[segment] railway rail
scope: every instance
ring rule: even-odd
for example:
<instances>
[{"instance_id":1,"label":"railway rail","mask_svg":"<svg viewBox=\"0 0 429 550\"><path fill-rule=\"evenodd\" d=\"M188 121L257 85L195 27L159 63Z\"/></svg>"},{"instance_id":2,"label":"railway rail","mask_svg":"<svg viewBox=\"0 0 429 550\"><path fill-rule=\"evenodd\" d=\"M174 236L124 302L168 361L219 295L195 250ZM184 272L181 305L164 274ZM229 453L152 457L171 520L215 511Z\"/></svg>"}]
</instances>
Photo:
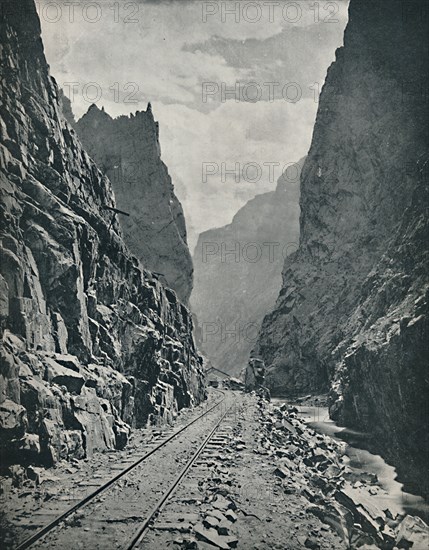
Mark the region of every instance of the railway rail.
<instances>
[{"instance_id":1,"label":"railway rail","mask_svg":"<svg viewBox=\"0 0 429 550\"><path fill-rule=\"evenodd\" d=\"M233 404L220 418L216 423L214 427L182 470L148 515L143 523L135 535L126 547L126 550L133 550L138 549L146 534L151 527L151 525L161 511L165 504L175 491L181 482L198 459L213 437L219 428L222 422L233 407Z\"/></svg>"},{"instance_id":2,"label":"railway rail","mask_svg":"<svg viewBox=\"0 0 429 550\"><path fill-rule=\"evenodd\" d=\"M226 397L224 392L218 390L223 396L219 401L168 437L158 443L132 464L124 469L72 506L18 545L14 550L23 550L31 547L35 547L48 536L54 534L55 530L73 515L88 507L88 505L95 503L110 489L127 476L135 471L149 459L170 443L182 436L191 426L195 426L197 422L206 417L225 402ZM151 510L144 521L140 523L137 532L125 548L129 549L136 548L144 536L152 520L184 477L212 437L227 414L231 407L216 420L213 428L176 478ZM57 548L55 542L39 548Z\"/></svg>"}]
</instances>

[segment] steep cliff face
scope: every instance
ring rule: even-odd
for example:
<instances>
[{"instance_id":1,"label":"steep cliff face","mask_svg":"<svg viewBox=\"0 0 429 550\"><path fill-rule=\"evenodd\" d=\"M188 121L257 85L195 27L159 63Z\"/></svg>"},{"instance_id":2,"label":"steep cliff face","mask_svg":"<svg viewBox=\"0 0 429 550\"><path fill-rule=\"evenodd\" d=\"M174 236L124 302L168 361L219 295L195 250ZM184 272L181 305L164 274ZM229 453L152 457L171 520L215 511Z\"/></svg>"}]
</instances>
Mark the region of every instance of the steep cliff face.
<instances>
[{"instance_id":1,"label":"steep cliff face","mask_svg":"<svg viewBox=\"0 0 429 550\"><path fill-rule=\"evenodd\" d=\"M109 177L113 187L118 208L128 213L130 216L118 215L123 232L125 242L133 254L150 270L162 274L161 279L169 286L175 290L182 301L187 304L192 288L192 277L193 269L191 257L187 246L185 221L182 206L175 195L173 185L166 166L161 160L158 124L154 119L150 103L146 112L140 111L128 117L123 115L113 120L105 111L92 104L87 113L76 123L75 128L86 150L105 174Z\"/></svg>"},{"instance_id":2,"label":"steep cliff face","mask_svg":"<svg viewBox=\"0 0 429 550\"><path fill-rule=\"evenodd\" d=\"M295 394L332 388L332 413L336 418L372 433L378 448L404 468L409 478L424 481L422 464L428 451L426 430L428 383L425 374L427 350L427 278L423 269L427 258L427 227L424 212L428 205L424 177L428 139L426 123L428 111L427 90L427 18L422 13L423 3L412 3L351 0L343 48L337 49L336 60L330 68L322 93L311 147L301 175L300 248L285 262L282 288L274 311L264 319L257 348L268 368L268 383L273 392Z\"/></svg>"},{"instance_id":3,"label":"steep cliff face","mask_svg":"<svg viewBox=\"0 0 429 550\"><path fill-rule=\"evenodd\" d=\"M261 322L265 314L273 308L281 286L281 272L285 256L297 249L299 236L299 175L304 160L289 168L279 180L275 191L258 195L237 212L230 224L224 227L210 230L200 234L193 258L195 267L194 288L191 299L191 305L197 316L199 327L199 345L213 365L233 375L238 375L247 364L250 351L255 344Z\"/></svg>"},{"instance_id":4,"label":"steep cliff face","mask_svg":"<svg viewBox=\"0 0 429 550\"><path fill-rule=\"evenodd\" d=\"M118 223L106 207L116 207L111 186L82 147L73 129L60 114L59 92L56 83L49 75L40 34L40 27L33 0L19 3L2 2L5 19L1 27L2 80L1 85L1 228L2 244L0 270L2 344L0 374L0 436L3 466L15 460L34 460L51 464L62 458L89 456L93 451L121 447L126 443L130 425L140 426L159 417L170 418L179 408L193 404L203 398L204 390L199 358L194 346L190 313L173 291L166 289L131 256L122 239Z\"/></svg>"}]
</instances>

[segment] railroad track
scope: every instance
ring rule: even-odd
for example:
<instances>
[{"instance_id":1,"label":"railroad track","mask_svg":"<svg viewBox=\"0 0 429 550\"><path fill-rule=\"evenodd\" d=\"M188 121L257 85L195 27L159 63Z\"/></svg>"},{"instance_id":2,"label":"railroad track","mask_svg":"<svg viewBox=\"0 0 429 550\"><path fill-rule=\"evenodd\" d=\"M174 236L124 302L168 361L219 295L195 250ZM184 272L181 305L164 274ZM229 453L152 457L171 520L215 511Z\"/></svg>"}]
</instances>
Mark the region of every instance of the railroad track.
<instances>
[{"instance_id":1,"label":"railroad track","mask_svg":"<svg viewBox=\"0 0 429 550\"><path fill-rule=\"evenodd\" d=\"M107 492L125 480L129 474L136 472L142 465L152 459L174 442L183 439L184 433L205 417L207 417L225 401L226 397L224 393L220 391L223 395L222 399L184 426L165 439L161 441L132 464L121 471L99 487L62 513L17 546L14 550L23 550L31 547L48 548L78 548L80 545L56 544L55 540L48 541L47 537L54 537L60 530L58 528L75 515L93 505L97 509L100 505L100 501ZM151 522L187 473L210 440L227 414L231 407L227 411L221 414L220 418L216 418L215 424L196 451L187 462L185 466L180 473L163 493L162 497L158 500L144 519L137 517L139 528L132 538L130 543L123 548L131 549L136 547L144 536ZM185 445L189 448L189 442L185 439ZM43 547L39 544L43 542Z\"/></svg>"},{"instance_id":2,"label":"railroad track","mask_svg":"<svg viewBox=\"0 0 429 550\"><path fill-rule=\"evenodd\" d=\"M161 511L163 507L176 490L191 468L196 462L219 428L222 422L234 405L230 405L232 406L222 415L208 435L179 474L148 515L136 534L125 548L127 550L133 550L137 549L150 529L152 524Z\"/></svg>"}]
</instances>

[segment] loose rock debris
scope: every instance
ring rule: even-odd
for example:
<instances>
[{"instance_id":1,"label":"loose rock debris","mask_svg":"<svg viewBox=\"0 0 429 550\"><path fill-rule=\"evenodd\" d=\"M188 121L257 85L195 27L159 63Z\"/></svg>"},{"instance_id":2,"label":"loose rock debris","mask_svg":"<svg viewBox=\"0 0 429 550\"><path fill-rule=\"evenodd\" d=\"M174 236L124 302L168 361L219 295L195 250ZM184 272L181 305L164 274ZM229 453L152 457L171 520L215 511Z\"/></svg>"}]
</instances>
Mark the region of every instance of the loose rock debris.
<instances>
[{"instance_id":1,"label":"loose rock debris","mask_svg":"<svg viewBox=\"0 0 429 550\"><path fill-rule=\"evenodd\" d=\"M320 549L378 549L389 550L407 548L427 550L429 541L428 526L419 518L379 509L372 498L381 490L376 475L364 472L358 475L348 467L344 458L344 445L327 436L316 433L301 420L297 407L285 405L278 407L254 396L244 398L246 411L233 428L231 437L222 444L221 438L216 443L217 451L206 451L190 474L190 478L198 479L198 497L191 506L185 499L172 501L163 513L162 535L156 524L144 548L171 547L179 549L240 548L259 550L270 548L293 550L301 548ZM170 510L182 505L192 508L193 514L186 531L181 531L180 536L172 536L174 531L179 532L177 524L169 523ZM190 490L189 481L178 491L186 493Z\"/></svg>"},{"instance_id":2,"label":"loose rock debris","mask_svg":"<svg viewBox=\"0 0 429 550\"><path fill-rule=\"evenodd\" d=\"M349 468L344 457L344 445L324 435L317 434L300 419L298 409L289 405L276 406L256 396L236 393L234 397L237 405L234 415L227 416L201 455L153 522L149 531L139 547L153 550L168 548L175 550L188 549L239 548L255 550L298 550L302 548L321 550L350 549L375 550L428 549L428 527L420 518L378 508L374 496L382 491L375 475L363 472L359 474ZM126 525L137 529L143 518L138 515L129 516L121 514L121 499L131 497L137 500L147 497L142 486L129 479L119 482L117 507L111 510L111 516L105 519L107 527L116 533L111 548L120 548L126 538L124 529ZM32 483L41 487L52 486L52 499L62 498L55 491L61 492L65 472L70 468L70 474L78 478L89 464L78 460L60 469L58 477L47 470L34 468ZM92 490L85 485L96 482L97 475L104 478L116 468L132 460L129 449L116 454L98 455L94 460L99 462L91 476L77 481L81 489ZM16 520L15 526L42 525L48 521L50 511L29 509ZM90 532L78 514L64 524L67 529L76 528ZM18 492L23 500L27 499L25 488L26 480ZM186 456L176 455L180 469L186 462ZM151 475L149 471L141 475L149 480ZM53 483L46 483L51 476ZM100 506L105 504L101 497Z\"/></svg>"}]
</instances>

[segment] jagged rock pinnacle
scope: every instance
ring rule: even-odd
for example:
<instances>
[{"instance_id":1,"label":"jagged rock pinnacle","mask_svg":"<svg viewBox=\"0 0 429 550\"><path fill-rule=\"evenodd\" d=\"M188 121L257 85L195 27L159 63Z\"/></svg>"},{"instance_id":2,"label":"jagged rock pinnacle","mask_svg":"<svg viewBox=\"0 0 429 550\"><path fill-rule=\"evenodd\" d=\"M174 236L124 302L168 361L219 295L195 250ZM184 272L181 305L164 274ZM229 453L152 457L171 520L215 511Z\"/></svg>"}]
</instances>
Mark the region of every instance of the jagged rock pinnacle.
<instances>
[{"instance_id":1,"label":"jagged rock pinnacle","mask_svg":"<svg viewBox=\"0 0 429 550\"><path fill-rule=\"evenodd\" d=\"M175 290L182 301L187 303L192 289L193 273L192 260L186 242L186 229L182 207L176 196L167 168L161 159L157 123L155 125L150 102L146 111L139 111L113 119L106 112L98 110L91 116L84 115L76 125L76 130L87 151L110 180L114 188L118 208L130 213L130 217L120 218L125 241L131 250L148 270L164 274L168 285Z\"/></svg>"}]
</instances>

